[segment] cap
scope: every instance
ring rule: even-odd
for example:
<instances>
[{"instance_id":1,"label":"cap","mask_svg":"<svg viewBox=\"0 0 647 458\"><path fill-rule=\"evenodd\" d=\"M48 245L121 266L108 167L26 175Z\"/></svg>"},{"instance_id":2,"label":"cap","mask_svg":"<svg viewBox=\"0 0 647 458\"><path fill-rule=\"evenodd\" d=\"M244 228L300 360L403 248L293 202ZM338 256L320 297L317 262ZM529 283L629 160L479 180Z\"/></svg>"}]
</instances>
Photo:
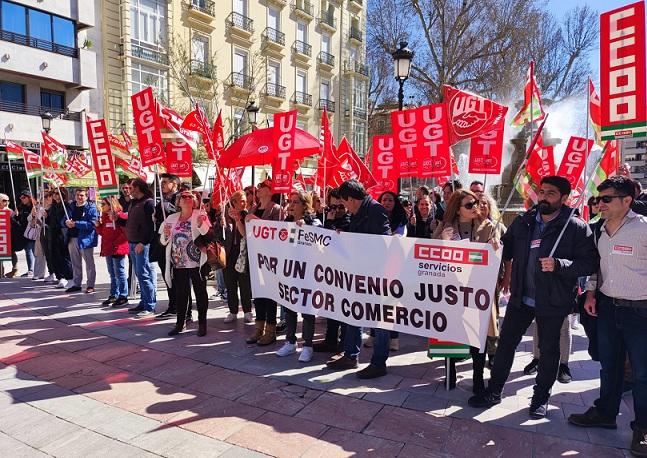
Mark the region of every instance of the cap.
<instances>
[{"instance_id":1,"label":"cap","mask_svg":"<svg viewBox=\"0 0 647 458\"><path fill-rule=\"evenodd\" d=\"M21 196L33 197L32 196L32 195L30 191L28 190L23 190L20 195Z\"/></svg>"}]
</instances>

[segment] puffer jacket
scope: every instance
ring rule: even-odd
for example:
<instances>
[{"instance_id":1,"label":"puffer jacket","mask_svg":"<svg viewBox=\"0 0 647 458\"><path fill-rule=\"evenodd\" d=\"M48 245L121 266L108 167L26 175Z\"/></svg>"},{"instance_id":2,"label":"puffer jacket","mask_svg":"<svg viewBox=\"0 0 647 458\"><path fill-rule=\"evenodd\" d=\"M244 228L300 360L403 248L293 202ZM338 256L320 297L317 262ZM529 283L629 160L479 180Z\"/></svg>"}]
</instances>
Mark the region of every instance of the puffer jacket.
<instances>
[{"instance_id":1,"label":"puffer jacket","mask_svg":"<svg viewBox=\"0 0 647 458\"><path fill-rule=\"evenodd\" d=\"M127 255L129 252L129 246L124 227L119 225L112 221L107 213L103 213L99 220L99 224L97 227L97 231L101 238L100 254L102 257L109 256L118 256Z\"/></svg>"}]
</instances>

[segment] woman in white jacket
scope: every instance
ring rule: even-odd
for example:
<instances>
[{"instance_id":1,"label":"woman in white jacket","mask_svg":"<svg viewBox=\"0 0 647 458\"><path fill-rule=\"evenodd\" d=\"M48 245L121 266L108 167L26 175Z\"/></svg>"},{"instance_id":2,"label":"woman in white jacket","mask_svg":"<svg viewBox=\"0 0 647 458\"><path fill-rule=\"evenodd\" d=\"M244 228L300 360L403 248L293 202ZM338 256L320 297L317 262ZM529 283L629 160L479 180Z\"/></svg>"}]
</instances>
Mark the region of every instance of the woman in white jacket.
<instances>
[{"instance_id":1,"label":"woman in white jacket","mask_svg":"<svg viewBox=\"0 0 647 458\"><path fill-rule=\"evenodd\" d=\"M168 215L160 229L160 243L166 246L166 266L164 274L167 284L175 286L176 304L178 304L177 319L174 329L169 332L169 336L175 336L184 330L191 284L193 286L198 312L198 336L206 335L206 320L208 304L208 297L206 287L206 275L210 267L206 264L207 255L195 245L195 241L198 237L207 235L211 226L207 216L203 210L199 210L199 199L189 191L184 191L178 196L180 212Z\"/></svg>"}]
</instances>

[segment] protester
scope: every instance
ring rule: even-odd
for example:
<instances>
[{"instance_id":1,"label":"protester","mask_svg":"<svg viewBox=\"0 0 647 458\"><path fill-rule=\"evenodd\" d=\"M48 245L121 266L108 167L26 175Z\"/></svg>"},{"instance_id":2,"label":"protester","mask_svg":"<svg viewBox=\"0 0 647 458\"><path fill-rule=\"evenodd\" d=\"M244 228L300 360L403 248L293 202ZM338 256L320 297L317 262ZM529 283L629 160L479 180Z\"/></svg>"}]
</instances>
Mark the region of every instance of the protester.
<instances>
[{"instance_id":1,"label":"protester","mask_svg":"<svg viewBox=\"0 0 647 458\"><path fill-rule=\"evenodd\" d=\"M52 256L50 251L47 216L54 202L53 198L55 193L50 190L45 191L45 196L42 215L42 219L43 227L40 238L41 247L43 251L45 259L46 267L50 275L44 278L44 284L57 284L58 280L55 271L55 261Z\"/></svg>"},{"instance_id":2,"label":"protester","mask_svg":"<svg viewBox=\"0 0 647 458\"><path fill-rule=\"evenodd\" d=\"M252 207L258 203L258 201L256 197L256 188L253 186L248 186L244 188L244 192L246 197L246 209L244 209L248 212L250 211Z\"/></svg>"},{"instance_id":3,"label":"protester","mask_svg":"<svg viewBox=\"0 0 647 458\"><path fill-rule=\"evenodd\" d=\"M277 304L274 300L267 298L254 298L254 305L256 313L255 323L256 327L254 334L245 341L249 344L256 344L262 346L269 345L276 341L277 311ZM267 179L259 184L256 194L259 202L251 208L249 213L246 217L246 221L257 219L276 221L281 220L281 207L273 201L272 187L272 183L271 179Z\"/></svg>"},{"instance_id":4,"label":"protester","mask_svg":"<svg viewBox=\"0 0 647 458\"><path fill-rule=\"evenodd\" d=\"M589 222L592 223L596 221L600 218L599 206L599 202L597 197L593 196L588 199L587 204L589 211Z\"/></svg>"},{"instance_id":5,"label":"protester","mask_svg":"<svg viewBox=\"0 0 647 458\"><path fill-rule=\"evenodd\" d=\"M15 215L17 222L17 227L20 233L15 242L16 247L15 251L24 250L28 271L20 276L23 278L33 278L34 252L35 238L28 238L25 234L29 227L28 217L31 215L33 207L33 199L30 191L26 190L21 193L19 200L20 200L17 214ZM12 244L14 239L12 234Z\"/></svg>"},{"instance_id":6,"label":"protester","mask_svg":"<svg viewBox=\"0 0 647 458\"><path fill-rule=\"evenodd\" d=\"M313 209L312 195L304 191L293 191L289 196L288 216L285 221L290 222L295 222L299 225L308 225L318 227L322 225L316 214L314 207ZM287 308L285 309L286 319L286 339L284 344L276 353L277 356L282 357L296 353L297 349L296 329L297 327L297 312ZM302 338L304 342L301 353L299 357L299 362L308 362L312 360L313 354L313 340L315 329L315 319L314 315L302 314L303 321L302 326Z\"/></svg>"},{"instance_id":7,"label":"protester","mask_svg":"<svg viewBox=\"0 0 647 458\"><path fill-rule=\"evenodd\" d=\"M585 223L578 218L571 216L571 208L566 206L571 190L570 182L563 177L547 176L542 179L538 193L539 203L529 211L516 218L503 237L503 258L506 268L503 290L512 289L490 378L487 389L469 399L469 405L473 407L490 407L500 403L502 390L511 370L516 348L534 318L539 329L540 357L537 376L529 411L531 418L541 418L546 416L549 397L559 369L559 335L564 319L572 310L575 298L575 289L578 277L594 273L597 268L598 258L591 231ZM554 255L549 257L551 251L557 243ZM565 224L562 238L556 243Z\"/></svg>"},{"instance_id":8,"label":"protester","mask_svg":"<svg viewBox=\"0 0 647 458\"><path fill-rule=\"evenodd\" d=\"M567 421L577 426L615 429L622 396L625 354L629 356L634 379L633 392L633 407L635 418L631 425L633 432L631 451L635 456L647 456L647 293L644 286L647 281L645 262L647 258L647 218L637 214L631 209L635 190L630 179L618 175L603 181L598 187L599 207L603 220L596 224L594 232L600 257L599 273L591 277L587 285L587 294L584 307L587 314L597 317L598 354L601 366L600 377L600 396L584 414L571 414Z\"/></svg>"},{"instance_id":9,"label":"protester","mask_svg":"<svg viewBox=\"0 0 647 458\"><path fill-rule=\"evenodd\" d=\"M178 211L176 205L180 180L177 175L166 173L160 175L161 198L160 202L156 204L154 220L156 224L154 228L155 232L151 246L151 262L157 262L162 274L166 271L166 264L167 260L165 248L161 245L159 232L165 218ZM156 316L155 320L164 320L176 317L177 312L176 295L172 285L166 281L166 276L162 275L167 288L169 298L168 303L167 310ZM190 300L190 296L187 300Z\"/></svg>"},{"instance_id":10,"label":"protester","mask_svg":"<svg viewBox=\"0 0 647 458\"><path fill-rule=\"evenodd\" d=\"M130 314L134 314L136 318L145 318L150 316L154 313L156 306L156 290L157 278L154 268L151 264L150 259L151 244L154 238L154 224L153 217L155 210L155 205L152 193L146 182L138 178L131 181L131 188L132 198L128 214L121 213L116 223L125 227L126 235L129 245L129 252L134 264L134 269L140 288L140 300L137 306L128 309Z\"/></svg>"},{"instance_id":11,"label":"protester","mask_svg":"<svg viewBox=\"0 0 647 458\"><path fill-rule=\"evenodd\" d=\"M341 199L338 188L334 188L328 194L328 200L329 204L326 210L326 218L324 224L324 228L342 232L348 231L350 223L351 216L347 211ZM346 327L344 323L330 318L326 318L326 328L324 341L313 344L313 352L319 352L338 353L342 351Z\"/></svg>"},{"instance_id":12,"label":"protester","mask_svg":"<svg viewBox=\"0 0 647 458\"><path fill-rule=\"evenodd\" d=\"M417 201L416 208L416 212L411 215L407 229L407 236L421 238L430 238L434 231L437 225L435 214L436 209L434 204L432 203L429 195L424 195Z\"/></svg>"},{"instance_id":13,"label":"protester","mask_svg":"<svg viewBox=\"0 0 647 458\"><path fill-rule=\"evenodd\" d=\"M46 256L52 259L54 273L58 280L56 287L60 289L70 287L74 284L71 281L73 277L72 267L69 250L65 240L65 233L67 229L62 228L60 222L66 218L65 207L66 209L68 192L66 188L60 188L52 192L52 203L47 212L45 223L46 223L47 243ZM60 199L63 195L63 200Z\"/></svg>"},{"instance_id":14,"label":"protester","mask_svg":"<svg viewBox=\"0 0 647 458\"><path fill-rule=\"evenodd\" d=\"M228 211L221 202L220 197L222 193L221 191L216 191L211 194L209 205L209 209L207 213L209 220L216 235L220 235L219 241L222 242L222 228L225 227L224 217ZM228 297L226 284L224 276L224 269L216 269L214 276L216 293L210 296L210 299L216 300L221 299L228 302Z\"/></svg>"},{"instance_id":15,"label":"protester","mask_svg":"<svg viewBox=\"0 0 647 458\"><path fill-rule=\"evenodd\" d=\"M132 187L129 180L128 182L121 184L121 195L118 200L123 212L128 212L132 198Z\"/></svg>"},{"instance_id":16,"label":"protester","mask_svg":"<svg viewBox=\"0 0 647 458\"><path fill-rule=\"evenodd\" d=\"M45 251L43 247L44 219L45 215L45 204L48 199L51 203L51 198L46 193L42 199L37 202L37 204L33 206L31 214L28 217L28 228L25 234L29 234L28 239L34 238L34 264L32 280L34 281L44 279L47 268L47 261L45 255Z\"/></svg>"},{"instance_id":17,"label":"protester","mask_svg":"<svg viewBox=\"0 0 647 458\"><path fill-rule=\"evenodd\" d=\"M476 180L471 182L470 187L470 191L471 191L476 195L478 199L481 199L485 192L485 187L483 182Z\"/></svg>"},{"instance_id":18,"label":"protester","mask_svg":"<svg viewBox=\"0 0 647 458\"><path fill-rule=\"evenodd\" d=\"M324 217L324 210L325 210L324 206L322 206L321 198L320 197L316 192L312 192L311 195L312 204L312 208L314 209L315 216L319 221L323 221Z\"/></svg>"},{"instance_id":19,"label":"protester","mask_svg":"<svg viewBox=\"0 0 647 458\"><path fill-rule=\"evenodd\" d=\"M224 297L227 301L230 313L224 318L224 323L231 323L237 319L239 308L239 296L238 292L240 289L240 302L243 310L245 323L250 323L254 321L252 311L251 283L248 258L245 249L242 254L245 259L244 266L241 273L236 269L236 265L240 265L238 259L241 255L241 246L244 249L246 211L247 206L246 195L243 191L236 191L230 198L227 215L218 221L214 230L216 239L223 243L226 255L226 266L222 271L226 288L226 293Z\"/></svg>"},{"instance_id":20,"label":"protester","mask_svg":"<svg viewBox=\"0 0 647 458\"><path fill-rule=\"evenodd\" d=\"M72 285L65 289L67 293L80 291L83 280L83 262L85 263L87 282L85 293L94 293L96 274L94 259L94 249L99 242L95 225L98 216L95 204L88 200L88 188L77 188L75 195L75 202L70 203L67 208L67 214L68 218L61 221L61 225L67 228L67 246L69 251L73 274Z\"/></svg>"},{"instance_id":21,"label":"protester","mask_svg":"<svg viewBox=\"0 0 647 458\"><path fill-rule=\"evenodd\" d=\"M125 259L129 252L128 242L124 227L116 224L116 222L123 211L120 201L113 196L101 199L101 214L96 223L97 231L101 238L100 255L106 258L107 269L110 279L110 289L108 298L100 304L104 306L112 305L115 309L128 304L128 287L125 264Z\"/></svg>"},{"instance_id":22,"label":"protester","mask_svg":"<svg viewBox=\"0 0 647 458\"><path fill-rule=\"evenodd\" d=\"M457 180L450 180L445 183L442 187L442 201L440 204L443 211L445 210L448 203L452 195L455 191L459 190L463 187L461 182Z\"/></svg>"},{"instance_id":23,"label":"protester","mask_svg":"<svg viewBox=\"0 0 647 458\"><path fill-rule=\"evenodd\" d=\"M363 185L358 180L347 180L339 188L339 194L345 207L351 214L351 220L348 232L368 234L387 235L391 233L388 216L384 207L374 200L366 191ZM347 324L344 342L344 353L326 362L328 368L334 370L344 370L357 368L360 348L362 342L361 329ZM376 329L373 354L369 365L356 373L360 379L369 379L387 375L386 363L389 353L389 330Z\"/></svg>"},{"instance_id":24,"label":"protester","mask_svg":"<svg viewBox=\"0 0 647 458\"><path fill-rule=\"evenodd\" d=\"M14 213L9 206L10 200L8 195L0 192L0 210L8 210L10 213L11 226L12 238L12 247L11 260L12 270L3 276L10 278L16 275L18 271L17 266L18 261L17 259L16 250L13 244L14 222Z\"/></svg>"},{"instance_id":25,"label":"protester","mask_svg":"<svg viewBox=\"0 0 647 458\"><path fill-rule=\"evenodd\" d=\"M438 226L432 235L432 239L440 239L448 241L455 241L466 240L471 242L490 243L498 250L499 241L495 233L493 225L487 218L483 218L479 210L479 197L471 191L461 189L453 194L448 203L445 211L443 223ZM473 364L473 393L480 393L485 390L484 379L484 371L486 359L486 353L480 353L479 348L470 347ZM495 307L493 303L491 310L488 331L488 337L498 337L498 330ZM455 369L452 364L451 377L455 378ZM451 384L456 384L454 379Z\"/></svg>"},{"instance_id":26,"label":"protester","mask_svg":"<svg viewBox=\"0 0 647 458\"><path fill-rule=\"evenodd\" d=\"M166 249L165 277L168 285L174 285L175 301L177 305L176 323L174 328L167 335L174 336L184 331L191 287L193 286L198 312L198 330L197 335L201 337L207 334L207 320L208 298L206 287L206 278L209 268L206 252L199 249L195 242L198 237L205 236L211 227L206 214L200 207L199 199L189 191L182 191L179 195L179 212L168 215L160 229L160 242ZM205 244L210 240L205 240Z\"/></svg>"},{"instance_id":27,"label":"protester","mask_svg":"<svg viewBox=\"0 0 647 458\"><path fill-rule=\"evenodd\" d=\"M387 212L392 235L397 235L406 236L408 219L405 211L397 195L391 191L387 191L382 193L377 200L385 209Z\"/></svg>"}]
</instances>

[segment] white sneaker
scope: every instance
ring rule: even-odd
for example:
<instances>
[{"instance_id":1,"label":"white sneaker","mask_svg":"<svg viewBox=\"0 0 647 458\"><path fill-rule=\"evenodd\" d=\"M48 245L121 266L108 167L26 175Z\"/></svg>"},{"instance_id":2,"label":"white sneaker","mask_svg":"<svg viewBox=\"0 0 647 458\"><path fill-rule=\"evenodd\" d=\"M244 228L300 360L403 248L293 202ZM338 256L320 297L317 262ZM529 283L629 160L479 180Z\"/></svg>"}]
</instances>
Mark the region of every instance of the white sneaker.
<instances>
[{"instance_id":1,"label":"white sneaker","mask_svg":"<svg viewBox=\"0 0 647 458\"><path fill-rule=\"evenodd\" d=\"M51 274L44 279L46 282L55 281L56 281L56 276L53 274Z\"/></svg>"},{"instance_id":2,"label":"white sneaker","mask_svg":"<svg viewBox=\"0 0 647 458\"><path fill-rule=\"evenodd\" d=\"M59 289L66 288L67 282L67 280L63 279L61 279L55 287Z\"/></svg>"},{"instance_id":3,"label":"white sneaker","mask_svg":"<svg viewBox=\"0 0 647 458\"><path fill-rule=\"evenodd\" d=\"M574 330L578 330L579 328L579 315L575 314L571 316L571 329Z\"/></svg>"},{"instance_id":4,"label":"white sneaker","mask_svg":"<svg viewBox=\"0 0 647 458\"><path fill-rule=\"evenodd\" d=\"M230 313L225 317L224 322L225 323L229 323L233 322L237 320L237 314L234 314Z\"/></svg>"},{"instance_id":5,"label":"white sneaker","mask_svg":"<svg viewBox=\"0 0 647 458\"><path fill-rule=\"evenodd\" d=\"M302 350L298 359L301 362L309 362L312 360L313 356L313 347L305 346L302 349Z\"/></svg>"},{"instance_id":6,"label":"white sneaker","mask_svg":"<svg viewBox=\"0 0 647 458\"><path fill-rule=\"evenodd\" d=\"M278 350L276 352L276 356L281 357L287 356L296 353L297 348L297 344L292 344L288 342L285 342L283 346Z\"/></svg>"},{"instance_id":7,"label":"white sneaker","mask_svg":"<svg viewBox=\"0 0 647 458\"><path fill-rule=\"evenodd\" d=\"M250 312L248 312L244 314L244 319L245 323L252 323L255 321L254 318L253 314Z\"/></svg>"}]
</instances>

